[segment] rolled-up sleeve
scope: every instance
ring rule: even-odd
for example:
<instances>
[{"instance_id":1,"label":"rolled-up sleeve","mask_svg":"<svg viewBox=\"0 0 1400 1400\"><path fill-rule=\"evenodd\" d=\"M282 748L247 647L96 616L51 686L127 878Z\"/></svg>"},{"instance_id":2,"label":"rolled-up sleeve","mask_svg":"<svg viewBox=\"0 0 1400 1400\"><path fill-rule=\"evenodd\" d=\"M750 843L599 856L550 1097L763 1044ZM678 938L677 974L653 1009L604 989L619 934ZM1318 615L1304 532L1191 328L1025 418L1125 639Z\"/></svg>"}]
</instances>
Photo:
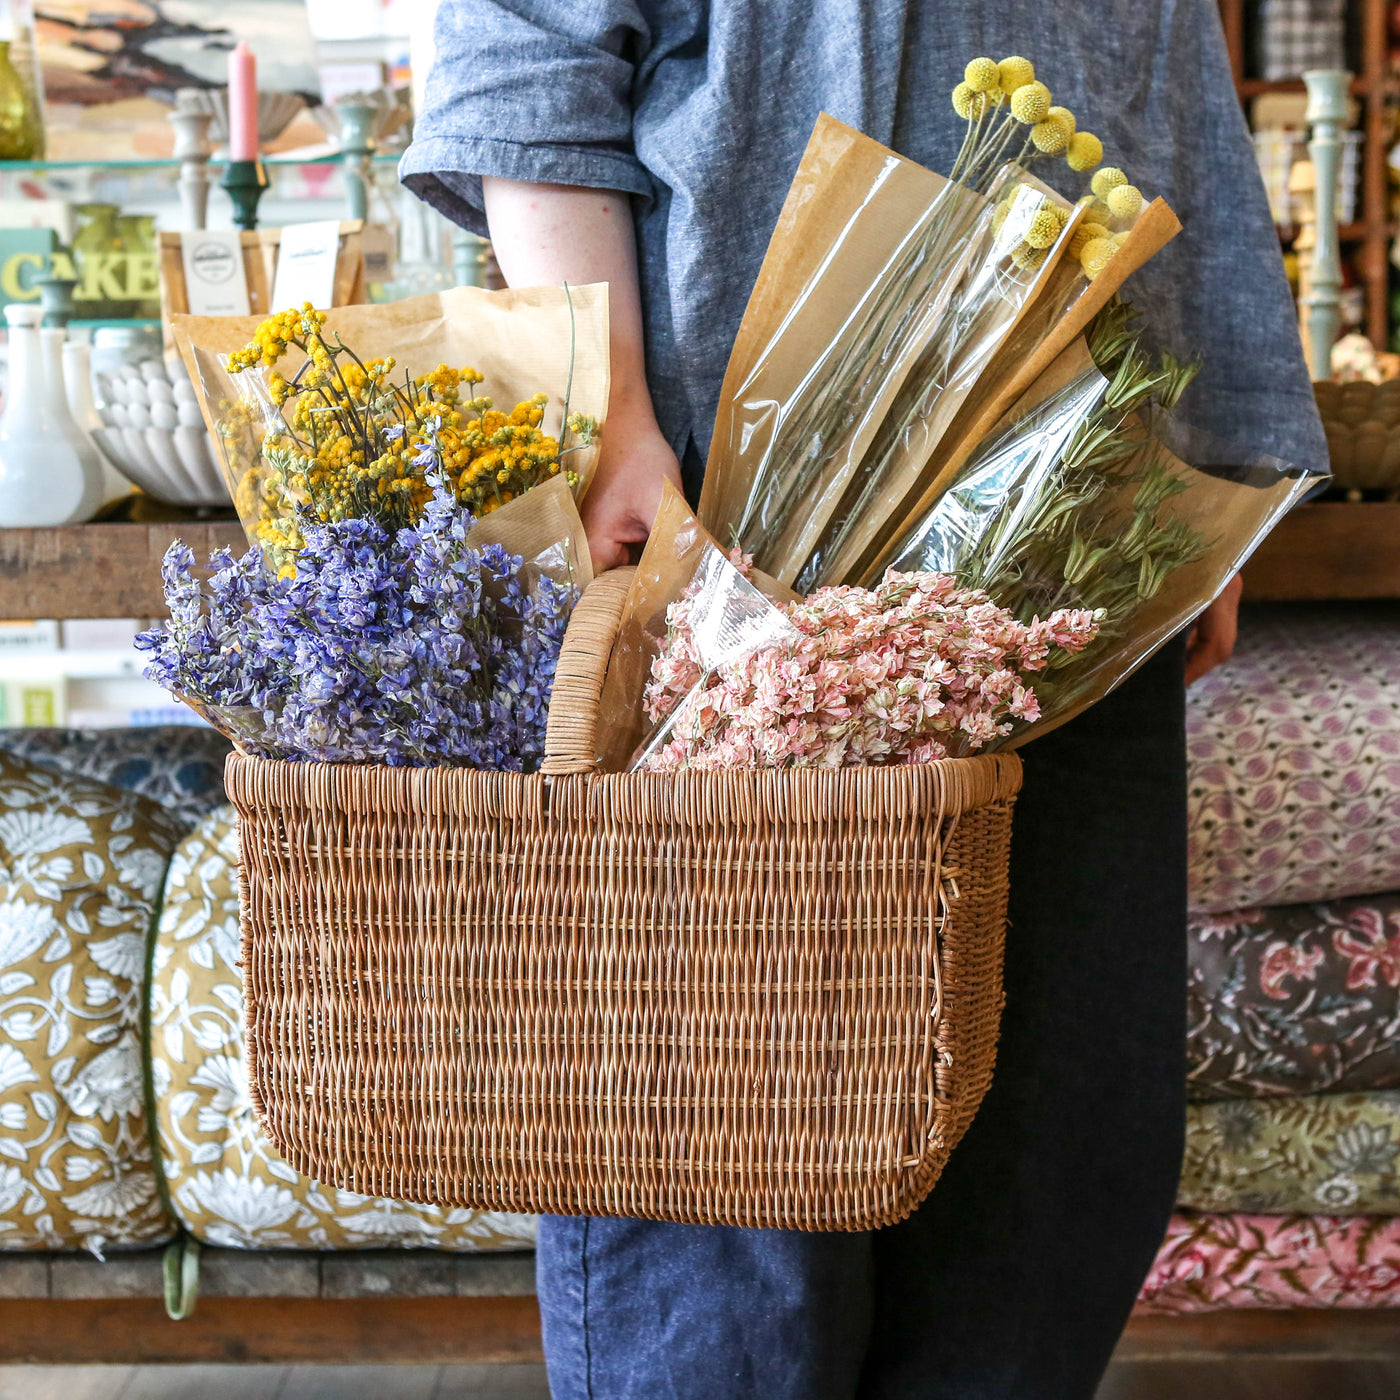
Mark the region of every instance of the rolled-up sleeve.
<instances>
[{"instance_id":1,"label":"rolled-up sleeve","mask_svg":"<svg viewBox=\"0 0 1400 1400\"><path fill-rule=\"evenodd\" d=\"M633 0L441 0L435 26L436 55L414 137L399 166L403 184L455 222L483 235L486 231L481 186L482 176L610 189L648 196L652 191L650 179L634 153L632 137L632 93L636 62L649 41L645 22Z\"/></svg>"}]
</instances>

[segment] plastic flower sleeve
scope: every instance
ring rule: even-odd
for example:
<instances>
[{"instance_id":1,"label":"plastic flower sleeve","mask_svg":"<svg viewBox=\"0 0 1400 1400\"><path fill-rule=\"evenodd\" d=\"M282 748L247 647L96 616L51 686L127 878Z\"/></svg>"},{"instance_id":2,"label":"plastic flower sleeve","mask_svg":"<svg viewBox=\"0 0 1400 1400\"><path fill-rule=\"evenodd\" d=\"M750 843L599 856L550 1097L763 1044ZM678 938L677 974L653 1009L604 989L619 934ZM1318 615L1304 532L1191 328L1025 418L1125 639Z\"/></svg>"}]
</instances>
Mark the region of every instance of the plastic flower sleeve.
<instances>
[{"instance_id":1,"label":"plastic flower sleeve","mask_svg":"<svg viewBox=\"0 0 1400 1400\"><path fill-rule=\"evenodd\" d=\"M758 584L783 602L795 595L759 575L751 583L700 524L678 491L668 485L626 600L601 696L598 728L602 771L630 771L668 741L677 724L687 723L688 707L711 673L777 641L796 636L793 627ZM684 660L675 645L677 628L685 628Z\"/></svg>"},{"instance_id":2,"label":"plastic flower sleeve","mask_svg":"<svg viewBox=\"0 0 1400 1400\"><path fill-rule=\"evenodd\" d=\"M699 514L723 542L775 541L790 524L795 481L807 505L814 504L813 471L835 475L857 460L953 287L950 276L968 255L963 241L985 202L825 115L820 116L784 206L728 364Z\"/></svg>"},{"instance_id":3,"label":"plastic flower sleeve","mask_svg":"<svg viewBox=\"0 0 1400 1400\"><path fill-rule=\"evenodd\" d=\"M869 540L876 538L917 482L931 455L989 371L994 371L1002 349L1024 316L1053 324L1088 284L1075 261L1066 257L1081 211L1071 211L1066 202L1016 165L1002 170L968 239L970 250L937 322L887 410L860 463L842 478L843 492L838 505L824 516L813 515L794 548L804 557L793 583L800 593L848 580ZM1049 317L1037 310L1050 297ZM1056 209L1065 223L1047 217Z\"/></svg>"},{"instance_id":4,"label":"plastic flower sleeve","mask_svg":"<svg viewBox=\"0 0 1400 1400\"><path fill-rule=\"evenodd\" d=\"M1275 458L1246 460L1172 415L1156 411L1146 420L1114 410L1104 376L1091 367L1039 396L1031 395L1002 430L983 444L921 521L890 551L890 568L949 571L965 586L982 588L1024 623L1058 609L1083 610L1099 615L1099 634L1085 650L1052 666L1034 683L1041 717L1032 727L1022 722L990 747L1014 747L1054 728L1104 696L1212 602L1281 515L1317 484L1319 478Z\"/></svg>"}]
</instances>

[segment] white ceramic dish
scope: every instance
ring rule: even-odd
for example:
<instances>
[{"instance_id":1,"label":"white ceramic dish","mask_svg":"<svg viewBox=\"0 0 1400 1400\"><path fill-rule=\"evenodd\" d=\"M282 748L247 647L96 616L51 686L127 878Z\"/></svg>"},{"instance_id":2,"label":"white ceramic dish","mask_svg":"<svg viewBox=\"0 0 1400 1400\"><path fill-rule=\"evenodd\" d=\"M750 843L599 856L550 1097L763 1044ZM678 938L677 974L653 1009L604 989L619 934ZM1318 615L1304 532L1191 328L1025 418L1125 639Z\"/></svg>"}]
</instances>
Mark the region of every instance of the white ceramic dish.
<instances>
[{"instance_id":1,"label":"white ceramic dish","mask_svg":"<svg viewBox=\"0 0 1400 1400\"><path fill-rule=\"evenodd\" d=\"M190 384L177 368L172 379L159 361L146 361L139 369L127 366L110 375L96 376L102 403L99 411L104 427L92 429L94 437L120 470L147 494L166 503L191 508L225 508L232 502Z\"/></svg>"}]
</instances>

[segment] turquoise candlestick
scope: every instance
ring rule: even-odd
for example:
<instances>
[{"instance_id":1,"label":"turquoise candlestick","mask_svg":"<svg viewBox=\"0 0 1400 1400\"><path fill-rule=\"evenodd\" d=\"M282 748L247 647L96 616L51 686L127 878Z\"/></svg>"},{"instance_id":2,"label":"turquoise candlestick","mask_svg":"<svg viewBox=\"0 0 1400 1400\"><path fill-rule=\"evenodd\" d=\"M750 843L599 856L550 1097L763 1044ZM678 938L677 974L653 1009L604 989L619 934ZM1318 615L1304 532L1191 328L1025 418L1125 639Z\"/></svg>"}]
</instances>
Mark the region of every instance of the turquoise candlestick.
<instances>
[{"instance_id":1,"label":"turquoise candlestick","mask_svg":"<svg viewBox=\"0 0 1400 1400\"><path fill-rule=\"evenodd\" d=\"M224 171L222 186L228 193L234 205L234 221L237 227L246 231L256 230L257 224L257 211L258 203L269 182L261 160L228 161Z\"/></svg>"}]
</instances>

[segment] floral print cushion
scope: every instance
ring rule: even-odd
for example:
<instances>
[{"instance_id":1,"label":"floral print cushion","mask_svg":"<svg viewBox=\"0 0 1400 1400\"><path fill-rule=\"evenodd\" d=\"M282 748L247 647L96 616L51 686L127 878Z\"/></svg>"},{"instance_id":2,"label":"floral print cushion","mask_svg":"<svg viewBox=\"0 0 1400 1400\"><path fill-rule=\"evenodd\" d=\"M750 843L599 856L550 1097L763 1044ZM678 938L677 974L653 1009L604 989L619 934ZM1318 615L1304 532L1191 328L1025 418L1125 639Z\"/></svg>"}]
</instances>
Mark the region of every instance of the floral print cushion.
<instances>
[{"instance_id":1,"label":"floral print cushion","mask_svg":"<svg viewBox=\"0 0 1400 1400\"><path fill-rule=\"evenodd\" d=\"M0 749L30 762L44 764L142 794L175 812L191 828L224 799L222 768L232 745L209 726L201 724L105 729L0 729Z\"/></svg>"},{"instance_id":2,"label":"floral print cushion","mask_svg":"<svg viewBox=\"0 0 1400 1400\"><path fill-rule=\"evenodd\" d=\"M229 1247L334 1249L368 1247L419 1246L458 1251L529 1248L533 1243L533 1219L499 1213L404 1204L324 1187L292 1170L261 1132L251 1105L245 1069L236 874L237 832L232 808L215 810L180 846L172 860L158 929L152 997L152 1056L162 1161L170 1197L181 1224L201 1242Z\"/></svg>"},{"instance_id":3,"label":"floral print cushion","mask_svg":"<svg viewBox=\"0 0 1400 1400\"><path fill-rule=\"evenodd\" d=\"M169 858L185 828L174 814L134 794L0 754L0 1248L53 1250L81 1247L97 1250L162 1242L174 1230L161 1205L150 1155L139 1035L146 940Z\"/></svg>"},{"instance_id":4,"label":"floral print cushion","mask_svg":"<svg viewBox=\"0 0 1400 1400\"><path fill-rule=\"evenodd\" d=\"M1400 1217L1285 1216L1181 1213L1172 1218L1165 1241L1143 1287L1137 1307L1139 1314L1188 1313L1228 1308L1310 1309L1400 1307Z\"/></svg>"},{"instance_id":5,"label":"floral print cushion","mask_svg":"<svg viewBox=\"0 0 1400 1400\"><path fill-rule=\"evenodd\" d=\"M1195 1100L1400 1088L1400 892L1329 903L1292 905L1192 918L1189 928L1188 1049L1190 1095Z\"/></svg>"},{"instance_id":6,"label":"floral print cushion","mask_svg":"<svg viewBox=\"0 0 1400 1400\"><path fill-rule=\"evenodd\" d=\"M1187 1144L1177 1205L1195 1210L1282 1213L1321 1211L1332 1214L1400 1215L1400 1187L1397 1183L1400 1153L1400 1090L1365 1094L1348 1094L1195 1104L1188 1109Z\"/></svg>"},{"instance_id":7,"label":"floral print cushion","mask_svg":"<svg viewBox=\"0 0 1400 1400\"><path fill-rule=\"evenodd\" d=\"M1191 906L1201 912L1334 899L1400 889L1400 607L1390 604L1276 607L1252 609L1242 621L1236 656L1191 688L1188 694Z\"/></svg>"}]
</instances>

